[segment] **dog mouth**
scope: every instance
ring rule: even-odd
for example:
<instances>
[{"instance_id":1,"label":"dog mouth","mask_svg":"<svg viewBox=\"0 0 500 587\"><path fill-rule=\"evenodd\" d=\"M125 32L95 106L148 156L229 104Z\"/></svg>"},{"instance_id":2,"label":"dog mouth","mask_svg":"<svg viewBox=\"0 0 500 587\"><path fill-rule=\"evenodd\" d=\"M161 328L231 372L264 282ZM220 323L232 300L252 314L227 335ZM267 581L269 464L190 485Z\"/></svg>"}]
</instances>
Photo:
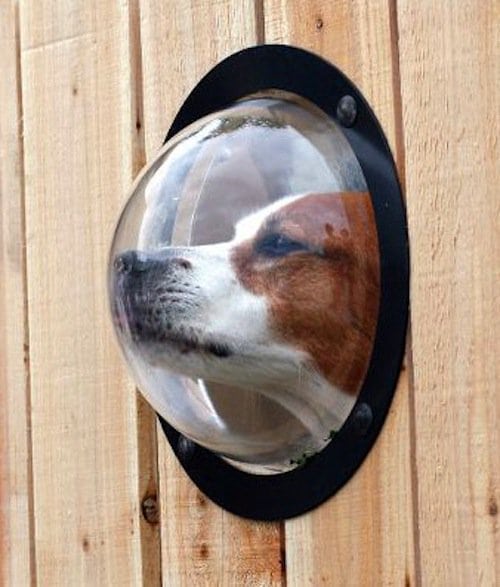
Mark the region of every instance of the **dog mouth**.
<instances>
[{"instance_id":1,"label":"dog mouth","mask_svg":"<svg viewBox=\"0 0 500 587\"><path fill-rule=\"evenodd\" d=\"M164 348L166 352L176 352L182 355L193 353L208 355L221 359L229 357L234 353L226 342L209 338L184 322L186 312L186 308L180 305L180 292L171 291L172 299L164 299L160 305L154 296L148 295L138 295L128 291L118 279L114 288L114 297L112 301L114 323L121 336L130 340L138 347L146 349L152 347L156 353Z\"/></svg>"},{"instance_id":2,"label":"dog mouth","mask_svg":"<svg viewBox=\"0 0 500 587\"><path fill-rule=\"evenodd\" d=\"M172 329L166 332L155 332L152 337L143 336L141 326L136 324L135 327L138 334L135 342L148 342L158 346L167 346L173 349L182 355L191 353L204 354L208 354L220 358L227 358L233 354L228 344L212 340L202 340L192 328L188 332L182 326L176 330Z\"/></svg>"}]
</instances>

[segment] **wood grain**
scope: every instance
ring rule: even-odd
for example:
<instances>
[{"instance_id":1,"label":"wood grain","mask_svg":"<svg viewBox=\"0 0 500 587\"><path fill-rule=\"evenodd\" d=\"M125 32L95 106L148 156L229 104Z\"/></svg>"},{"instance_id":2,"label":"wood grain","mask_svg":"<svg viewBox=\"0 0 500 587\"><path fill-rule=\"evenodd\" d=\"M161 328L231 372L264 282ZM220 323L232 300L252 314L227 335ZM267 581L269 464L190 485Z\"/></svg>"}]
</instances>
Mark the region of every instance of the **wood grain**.
<instances>
[{"instance_id":1,"label":"wood grain","mask_svg":"<svg viewBox=\"0 0 500 587\"><path fill-rule=\"evenodd\" d=\"M500 470L499 450L500 384L500 296L500 250L499 143L500 81L498 65L500 54L500 7L498 2L398 2L402 100L404 118L409 222L413 256L412 291L412 313L418 489L418 519L422 567L422 585L494 585L500 583L500 544L498 515Z\"/></svg>"},{"instance_id":2,"label":"wood grain","mask_svg":"<svg viewBox=\"0 0 500 587\"><path fill-rule=\"evenodd\" d=\"M134 67L128 50L133 46L129 3L90 1L58 2L27 0L21 4L22 78L24 113L27 263L31 367L33 463L37 579L40 585L121 585L140 584L146 575L142 560L140 449L137 438L138 420L135 391L124 371L111 330L107 307L106 278L107 255L113 228L140 155L136 137L136 105Z\"/></svg>"},{"instance_id":3,"label":"wood grain","mask_svg":"<svg viewBox=\"0 0 500 587\"><path fill-rule=\"evenodd\" d=\"M30 475L30 445L28 439L29 397L29 367L28 363L24 237L23 167L20 77L18 19L17 7L13 1L0 2L0 70L2 74L0 85L0 329L0 555L0 585L30 586L33 579L32 570L30 512L31 480Z\"/></svg>"},{"instance_id":4,"label":"wood grain","mask_svg":"<svg viewBox=\"0 0 500 587\"><path fill-rule=\"evenodd\" d=\"M144 94L147 106L145 110L146 146L148 157L160 147L177 111L190 91L203 75L221 59L242 48L256 43L261 25L258 20L260 0L170 0L169 4L155 0L141 0L143 29L142 34L144 81Z\"/></svg>"},{"instance_id":5,"label":"wood grain","mask_svg":"<svg viewBox=\"0 0 500 587\"><path fill-rule=\"evenodd\" d=\"M163 582L165 586L184 585L248 585L280 585L282 581L280 561L280 528L278 524L262 524L241 520L225 512L202 496L183 471L160 432L159 445ZM166 3L156 0L143 0L141 6L144 88L144 113L147 153L150 159L162 143L174 116L187 94L205 72L219 60L244 46L255 43L260 24L256 21L257 4L252 1L188 2L177 0Z\"/></svg>"},{"instance_id":6,"label":"wood grain","mask_svg":"<svg viewBox=\"0 0 500 587\"><path fill-rule=\"evenodd\" d=\"M416 578L415 564L411 467L410 416L408 376L405 372L400 379L394 402L381 435L359 472L334 498L310 514L286 523L287 585L413 585ZM307 1L265 0L265 42L284 42L306 48L321 55L337 65L357 84L374 109L385 130L390 144L400 164L402 157L399 134L400 123L397 96L397 57L392 22L393 14L387 2Z\"/></svg>"}]
</instances>

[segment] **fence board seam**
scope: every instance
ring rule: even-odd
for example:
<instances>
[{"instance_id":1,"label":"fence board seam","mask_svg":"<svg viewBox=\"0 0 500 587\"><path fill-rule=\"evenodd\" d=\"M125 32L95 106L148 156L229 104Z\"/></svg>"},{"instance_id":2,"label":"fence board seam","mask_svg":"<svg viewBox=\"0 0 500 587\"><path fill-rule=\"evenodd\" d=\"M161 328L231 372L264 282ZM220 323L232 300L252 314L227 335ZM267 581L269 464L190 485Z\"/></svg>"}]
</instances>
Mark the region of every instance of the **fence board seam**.
<instances>
[{"instance_id":1,"label":"fence board seam","mask_svg":"<svg viewBox=\"0 0 500 587\"><path fill-rule=\"evenodd\" d=\"M144 119L144 97L141 25L141 0L130 0L128 7L129 27L129 49L131 84L130 96L131 100L131 163L132 181L146 163ZM138 496L141 501L141 508L144 500L153 495L158 501L159 483L156 416L153 411L139 395L140 391L136 389L137 399L137 442L139 475L138 484ZM142 579L144 585L149 585L153 582L162 585L161 539L160 522L150 525L141 510L139 524L140 536Z\"/></svg>"},{"instance_id":2,"label":"fence board seam","mask_svg":"<svg viewBox=\"0 0 500 587\"><path fill-rule=\"evenodd\" d=\"M409 433L410 467L412 494L412 517L414 560L414 569L416 584L422 585L420 542L420 535L418 523L419 500L418 493L418 473L416 457L416 423L414 371L412 348L411 321L411 306L409 310L407 336L404 364L408 370L408 387ZM398 0L389 0L389 14L390 22L393 96L395 125L395 155L403 198L406 203L406 173L405 164L406 158L402 103L400 63L398 11Z\"/></svg>"},{"instance_id":3,"label":"fence board seam","mask_svg":"<svg viewBox=\"0 0 500 587\"><path fill-rule=\"evenodd\" d=\"M254 0L255 12L255 18L256 32L255 30L256 38L256 44L263 44L266 42L265 35L265 13L264 0Z\"/></svg>"},{"instance_id":4,"label":"fence board seam","mask_svg":"<svg viewBox=\"0 0 500 587\"><path fill-rule=\"evenodd\" d=\"M29 286L27 264L26 202L25 197L24 133L22 73L21 74L22 63L19 3L15 0L14 7L15 44L17 108L18 121L19 169L21 205L21 233L22 237L21 250L22 281L23 287L23 309L24 321L23 326L24 342L23 346L25 371L25 395L26 425L27 458L28 510L29 536L29 561L31 585L37 586L37 574L35 529L36 523L34 498L33 449L31 417L32 412L31 391L30 345L29 302L28 290Z\"/></svg>"}]
</instances>

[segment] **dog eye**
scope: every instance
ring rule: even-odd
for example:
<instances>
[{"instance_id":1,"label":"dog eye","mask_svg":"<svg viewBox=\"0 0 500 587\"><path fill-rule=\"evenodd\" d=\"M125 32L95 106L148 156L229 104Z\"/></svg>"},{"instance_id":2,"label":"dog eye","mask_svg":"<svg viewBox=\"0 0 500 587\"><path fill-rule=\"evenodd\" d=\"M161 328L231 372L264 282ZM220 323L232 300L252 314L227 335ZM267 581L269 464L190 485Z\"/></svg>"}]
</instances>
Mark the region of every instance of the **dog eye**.
<instances>
[{"instance_id":1,"label":"dog eye","mask_svg":"<svg viewBox=\"0 0 500 587\"><path fill-rule=\"evenodd\" d=\"M285 235L281 234L268 234L255 243L255 251L259 254L272 257L283 256L293 252L306 250L307 248L305 245L297 241L291 239Z\"/></svg>"}]
</instances>

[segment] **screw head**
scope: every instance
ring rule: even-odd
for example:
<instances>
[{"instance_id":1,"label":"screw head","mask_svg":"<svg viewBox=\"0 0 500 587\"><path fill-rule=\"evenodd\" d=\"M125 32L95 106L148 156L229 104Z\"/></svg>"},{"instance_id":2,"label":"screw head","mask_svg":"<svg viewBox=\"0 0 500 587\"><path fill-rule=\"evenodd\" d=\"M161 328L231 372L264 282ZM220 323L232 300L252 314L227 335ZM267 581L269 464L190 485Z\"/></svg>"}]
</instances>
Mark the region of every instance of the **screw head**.
<instances>
[{"instance_id":1,"label":"screw head","mask_svg":"<svg viewBox=\"0 0 500 587\"><path fill-rule=\"evenodd\" d=\"M372 423L373 419L373 413L371 408L368 404L364 403L360 403L357 407L353 415L353 419L352 424L354 432L359 436L364 436L368 431Z\"/></svg>"},{"instance_id":2,"label":"screw head","mask_svg":"<svg viewBox=\"0 0 500 587\"><path fill-rule=\"evenodd\" d=\"M353 126L357 116L357 104L354 98L350 95L345 95L338 102L336 111L337 117L340 123L345 127L349 127Z\"/></svg>"}]
</instances>

